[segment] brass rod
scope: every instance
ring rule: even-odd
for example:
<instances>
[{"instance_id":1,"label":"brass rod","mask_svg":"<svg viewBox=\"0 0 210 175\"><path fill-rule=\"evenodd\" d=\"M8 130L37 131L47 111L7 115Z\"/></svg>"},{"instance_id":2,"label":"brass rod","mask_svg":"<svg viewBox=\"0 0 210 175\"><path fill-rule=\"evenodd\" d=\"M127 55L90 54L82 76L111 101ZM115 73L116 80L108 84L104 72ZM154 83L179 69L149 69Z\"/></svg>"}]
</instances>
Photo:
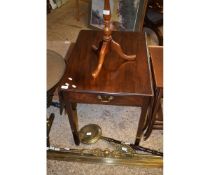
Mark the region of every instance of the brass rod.
<instances>
[{"instance_id":1,"label":"brass rod","mask_svg":"<svg viewBox=\"0 0 210 175\"><path fill-rule=\"evenodd\" d=\"M145 154L132 154L132 156L117 156L119 157L112 156L108 156L108 157L101 155L103 156L98 156L91 153L76 152L66 151L60 151L48 150L47 153L47 157L48 159L66 161L72 161L90 163L96 163L110 165L118 165L137 166L149 168L162 168L163 166L163 159L158 156L154 156Z\"/></svg>"}]
</instances>

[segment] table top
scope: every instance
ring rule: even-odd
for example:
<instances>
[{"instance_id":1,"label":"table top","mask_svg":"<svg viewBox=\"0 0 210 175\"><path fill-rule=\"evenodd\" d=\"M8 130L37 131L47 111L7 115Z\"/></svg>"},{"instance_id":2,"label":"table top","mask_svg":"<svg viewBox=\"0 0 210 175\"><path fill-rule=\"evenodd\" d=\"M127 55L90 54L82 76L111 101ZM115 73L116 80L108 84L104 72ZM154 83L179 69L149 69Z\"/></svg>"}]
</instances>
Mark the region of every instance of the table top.
<instances>
[{"instance_id":1,"label":"table top","mask_svg":"<svg viewBox=\"0 0 210 175\"><path fill-rule=\"evenodd\" d=\"M106 55L104 63L100 73L95 80L91 75L97 66L98 62L98 58L96 54L92 49L92 44L98 46L99 42L103 39L103 31L86 30L82 30L79 34L75 45L70 56L68 65L67 66L67 72L63 80L63 86L65 83L69 84L68 88L62 90L69 91L79 92L96 93L104 93L124 95L126 94L131 95L136 95L153 96L152 81L151 76L152 78L150 67L145 38L145 33L141 32L122 32L116 31L112 33L112 38L121 45L121 46L125 54L131 55L136 54L136 61L126 61L119 57L115 51L112 51Z\"/></svg>"},{"instance_id":2,"label":"table top","mask_svg":"<svg viewBox=\"0 0 210 175\"><path fill-rule=\"evenodd\" d=\"M163 88L163 46L156 46L152 47L149 47L149 51L151 56L151 60L153 72L154 80L155 78L155 83L157 87Z\"/></svg>"}]
</instances>

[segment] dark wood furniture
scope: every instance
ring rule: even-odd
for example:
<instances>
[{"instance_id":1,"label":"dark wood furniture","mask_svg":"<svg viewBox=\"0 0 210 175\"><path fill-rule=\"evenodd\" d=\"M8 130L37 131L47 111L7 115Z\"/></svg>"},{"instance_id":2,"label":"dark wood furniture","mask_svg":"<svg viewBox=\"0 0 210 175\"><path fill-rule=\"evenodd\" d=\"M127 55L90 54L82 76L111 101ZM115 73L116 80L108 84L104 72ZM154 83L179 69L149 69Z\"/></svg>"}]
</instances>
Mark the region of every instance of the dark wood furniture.
<instances>
[{"instance_id":1,"label":"dark wood furniture","mask_svg":"<svg viewBox=\"0 0 210 175\"><path fill-rule=\"evenodd\" d=\"M49 107L51 105L54 94L55 91L57 87L58 87L61 80L65 72L66 68L66 64L64 59L61 55L54 51L48 49L47 52L47 107Z\"/></svg>"},{"instance_id":2,"label":"dark wood furniture","mask_svg":"<svg viewBox=\"0 0 210 175\"><path fill-rule=\"evenodd\" d=\"M106 56L106 60L101 70L100 75L96 78L92 78L92 72L95 68L98 62L98 57L93 51L91 45L96 44L103 38L103 31L83 30L80 32L73 50L72 50L67 67L67 72L62 81L62 85L59 89L59 93L61 105L61 113L63 106L67 112L74 139L76 145L80 145L80 141L78 133L78 123L76 107L76 103L100 104L134 106L141 106L142 108L136 137L135 144L138 145L142 136L147 112L153 92L150 66L147 54L147 48L145 40L145 34L141 32L113 32L113 37L122 47L128 54L135 53L136 55L136 60L128 62L120 58L120 56L115 52L111 52Z\"/></svg>"},{"instance_id":3,"label":"dark wood furniture","mask_svg":"<svg viewBox=\"0 0 210 175\"><path fill-rule=\"evenodd\" d=\"M161 100L163 97L163 46L150 46L149 49L151 61L152 72L154 84L154 98L151 116L148 119L148 127L145 133L145 139L146 139L150 136L153 129L163 129L163 114L162 109Z\"/></svg>"},{"instance_id":4,"label":"dark wood furniture","mask_svg":"<svg viewBox=\"0 0 210 175\"><path fill-rule=\"evenodd\" d=\"M56 89L58 87L64 73L66 69L66 65L65 61L62 56L57 53L53 51L48 49L47 52L47 108L52 104L52 100ZM52 114L47 119L47 147L51 146L50 145L50 139L49 135L52 124L55 116L54 113L50 113Z\"/></svg>"},{"instance_id":5,"label":"dark wood furniture","mask_svg":"<svg viewBox=\"0 0 210 175\"><path fill-rule=\"evenodd\" d=\"M47 128L46 126L47 130L47 147L51 146L50 145L50 137L49 136L52 125L53 122L55 117L54 113L51 113L48 119L47 120Z\"/></svg>"},{"instance_id":6,"label":"dark wood furniture","mask_svg":"<svg viewBox=\"0 0 210 175\"><path fill-rule=\"evenodd\" d=\"M52 100L54 96L56 96L56 92L57 87L61 84L59 84L63 76L64 73L65 75L66 66L66 62L68 65L68 59L70 55L72 50L74 47L75 43L71 43L68 49L65 59L60 55L57 53L53 51L48 49L47 52L47 106L48 108L51 104L52 106ZM55 113L51 113L49 117L47 119L47 147L51 146L50 145L50 136L49 136L51 128L52 125L55 117Z\"/></svg>"}]
</instances>

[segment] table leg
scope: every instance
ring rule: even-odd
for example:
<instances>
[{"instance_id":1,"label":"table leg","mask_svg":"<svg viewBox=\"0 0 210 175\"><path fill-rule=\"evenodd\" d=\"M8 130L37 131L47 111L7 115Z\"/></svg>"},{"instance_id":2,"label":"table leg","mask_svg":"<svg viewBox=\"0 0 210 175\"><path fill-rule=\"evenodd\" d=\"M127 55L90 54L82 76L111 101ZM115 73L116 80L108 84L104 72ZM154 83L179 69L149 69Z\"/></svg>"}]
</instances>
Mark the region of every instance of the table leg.
<instances>
[{"instance_id":1,"label":"table leg","mask_svg":"<svg viewBox=\"0 0 210 175\"><path fill-rule=\"evenodd\" d=\"M52 124L55 117L54 113L51 113L49 118L47 120L47 147L51 146L50 145L50 137L49 136Z\"/></svg>"},{"instance_id":2,"label":"table leg","mask_svg":"<svg viewBox=\"0 0 210 175\"><path fill-rule=\"evenodd\" d=\"M150 103L149 104L148 111L146 112L148 112L146 116L146 119L145 124L143 130L145 131L147 128L151 120L152 113L154 101L154 97L152 97Z\"/></svg>"},{"instance_id":3,"label":"table leg","mask_svg":"<svg viewBox=\"0 0 210 175\"><path fill-rule=\"evenodd\" d=\"M143 134L146 117L147 112L149 105L149 99L142 107L139 121L138 128L136 136L135 145L139 145L141 138Z\"/></svg>"},{"instance_id":4,"label":"table leg","mask_svg":"<svg viewBox=\"0 0 210 175\"><path fill-rule=\"evenodd\" d=\"M152 112L152 115L151 120L144 135L144 140L147 140L151 134L152 130L153 130L153 126L155 122L156 116L157 113L160 105L160 102L162 94L159 88L157 88L155 94L155 100Z\"/></svg>"},{"instance_id":5,"label":"table leg","mask_svg":"<svg viewBox=\"0 0 210 175\"><path fill-rule=\"evenodd\" d=\"M68 117L72 132L75 144L78 145L80 144L80 141L78 131L78 121L76 107L76 103L67 102L65 106Z\"/></svg>"},{"instance_id":6,"label":"table leg","mask_svg":"<svg viewBox=\"0 0 210 175\"><path fill-rule=\"evenodd\" d=\"M63 113L64 105L64 101L63 98L64 100L63 95L61 92L62 91L58 91L59 97L60 109L59 108L60 112L60 115L64 114Z\"/></svg>"},{"instance_id":7,"label":"table leg","mask_svg":"<svg viewBox=\"0 0 210 175\"><path fill-rule=\"evenodd\" d=\"M77 108L77 103L72 103L73 116L74 116L75 121L74 121L76 125L77 130L78 128L78 121Z\"/></svg>"},{"instance_id":8,"label":"table leg","mask_svg":"<svg viewBox=\"0 0 210 175\"><path fill-rule=\"evenodd\" d=\"M162 108L161 103L159 105L157 115L158 113L158 118L162 119L160 120L163 121L163 112Z\"/></svg>"}]
</instances>

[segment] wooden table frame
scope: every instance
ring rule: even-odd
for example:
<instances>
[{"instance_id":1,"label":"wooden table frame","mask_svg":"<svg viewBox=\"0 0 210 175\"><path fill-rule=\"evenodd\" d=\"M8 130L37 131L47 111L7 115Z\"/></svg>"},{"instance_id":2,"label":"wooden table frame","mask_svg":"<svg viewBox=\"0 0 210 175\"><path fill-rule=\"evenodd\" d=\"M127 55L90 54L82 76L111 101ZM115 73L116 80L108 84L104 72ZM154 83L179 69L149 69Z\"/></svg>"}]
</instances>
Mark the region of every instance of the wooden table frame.
<instances>
[{"instance_id":1,"label":"wooden table frame","mask_svg":"<svg viewBox=\"0 0 210 175\"><path fill-rule=\"evenodd\" d=\"M138 127L136 135L135 144L139 146L139 144L144 132L147 112L150 106L150 103L153 96L152 79L149 61L147 54L147 50L144 33L138 32L113 32L113 37L119 41L128 53L135 52L138 58L133 63L124 61L120 58L116 56L117 54L113 52L107 56L106 64L102 68L100 74L97 79L93 79L91 73L97 63L97 56L91 49L92 42L98 43L103 35L102 31L84 31L86 30L80 32L77 41L69 59L67 74L64 77L62 84L70 84L66 89L62 89L61 86L58 91L61 104L61 114L64 107L66 112L67 113L73 136L75 144L79 146L80 142L78 131L77 103L111 105L128 106L134 106L141 107L141 112L138 124ZM121 62L121 63L114 72L106 70ZM125 47L129 45L129 49ZM72 80L68 80L70 76Z\"/></svg>"},{"instance_id":2,"label":"wooden table frame","mask_svg":"<svg viewBox=\"0 0 210 175\"><path fill-rule=\"evenodd\" d=\"M61 101L63 107L64 107L66 112L68 116L69 123L71 128L74 140L76 145L80 145L80 141L78 131L78 122L77 107L77 103L76 101L72 100L69 97L68 99L68 94L64 91L60 91L59 93L60 99L60 103ZM143 104L136 105L135 106L140 107L141 107L141 111L139 120L138 125L137 133L136 134L135 145L139 145L141 139L144 131L147 115L148 110L150 107L150 105L151 97L143 97ZM107 94L103 94L104 97L109 97L113 95ZM105 105L106 105L107 102L103 102L105 103L99 103ZM134 105L125 105L128 106L134 106ZM81 101L78 102L79 103L81 103ZM107 104L110 105L110 103ZM82 103L84 103L83 101ZM113 103L112 105L114 105ZM62 115L62 112L61 113Z\"/></svg>"},{"instance_id":3,"label":"wooden table frame","mask_svg":"<svg viewBox=\"0 0 210 175\"><path fill-rule=\"evenodd\" d=\"M161 100L163 97L163 46L150 46L149 49L151 57L150 56L151 59L153 79L154 89L154 97L152 101L151 102L151 108L152 110L148 118L147 123L147 128L145 132L144 137L145 140L148 139L151 134L153 129L163 129L163 114L162 109ZM158 113L158 119L156 116Z\"/></svg>"}]
</instances>

